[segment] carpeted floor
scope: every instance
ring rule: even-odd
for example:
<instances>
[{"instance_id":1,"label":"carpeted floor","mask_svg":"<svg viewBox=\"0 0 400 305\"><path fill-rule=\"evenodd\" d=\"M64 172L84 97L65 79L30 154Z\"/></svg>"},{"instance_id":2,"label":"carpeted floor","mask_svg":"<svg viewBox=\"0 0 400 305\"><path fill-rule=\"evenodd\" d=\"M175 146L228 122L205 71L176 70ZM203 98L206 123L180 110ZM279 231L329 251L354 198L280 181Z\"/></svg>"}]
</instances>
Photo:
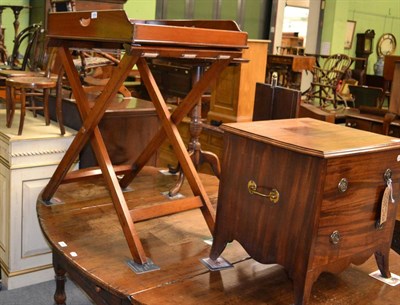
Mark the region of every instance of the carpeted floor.
<instances>
[{"instance_id":1,"label":"carpeted floor","mask_svg":"<svg viewBox=\"0 0 400 305\"><path fill-rule=\"evenodd\" d=\"M55 290L55 281L49 281L42 283L38 284L21 288L10 290L0 290L0 305L51 305L55 304L53 297ZM92 305L94 304L86 295L83 291L74 284L71 280L67 280L66 287L66 292L67 298L66 303L69 305Z\"/></svg>"}]
</instances>

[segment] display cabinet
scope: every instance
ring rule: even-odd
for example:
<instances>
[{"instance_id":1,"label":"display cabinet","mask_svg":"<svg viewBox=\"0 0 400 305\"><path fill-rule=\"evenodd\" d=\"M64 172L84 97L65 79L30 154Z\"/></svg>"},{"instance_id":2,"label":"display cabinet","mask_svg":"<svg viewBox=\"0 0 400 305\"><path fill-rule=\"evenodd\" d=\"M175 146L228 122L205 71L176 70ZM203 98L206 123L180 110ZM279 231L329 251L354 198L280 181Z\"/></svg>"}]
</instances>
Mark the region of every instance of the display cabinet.
<instances>
[{"instance_id":1,"label":"display cabinet","mask_svg":"<svg viewBox=\"0 0 400 305\"><path fill-rule=\"evenodd\" d=\"M255 92L255 84L258 82L265 82L266 74L267 56L267 52L269 41L265 40L248 40L248 49L243 50L243 58L249 60L249 62L237 65L233 64L226 68L216 82L211 93L211 98L210 109L208 116L208 121L225 122L240 122L252 120Z\"/></svg>"}]
</instances>

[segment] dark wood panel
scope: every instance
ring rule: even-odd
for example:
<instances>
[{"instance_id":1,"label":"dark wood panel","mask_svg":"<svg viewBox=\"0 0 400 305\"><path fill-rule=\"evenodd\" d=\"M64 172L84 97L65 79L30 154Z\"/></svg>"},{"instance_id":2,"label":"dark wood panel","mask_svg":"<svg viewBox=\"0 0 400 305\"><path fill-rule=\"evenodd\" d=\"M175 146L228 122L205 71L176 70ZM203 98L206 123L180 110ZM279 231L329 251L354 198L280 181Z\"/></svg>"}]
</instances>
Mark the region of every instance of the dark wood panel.
<instances>
[{"instance_id":1,"label":"dark wood panel","mask_svg":"<svg viewBox=\"0 0 400 305\"><path fill-rule=\"evenodd\" d=\"M144 148L160 127L159 121L153 105L151 102L139 99L134 98L130 99L116 99L101 121L99 127L103 136L107 149L109 155L113 164L123 164L135 159ZM64 99L62 106L64 124L72 129L79 130L82 124L82 122L74 100ZM87 143L80 154L80 167L84 168L97 165L91 146ZM53 120L56 120L55 111L55 102L51 102L49 106L50 110L50 115ZM158 156L157 152L149 161L148 165L155 165ZM54 101L54 97L50 98Z\"/></svg>"},{"instance_id":2,"label":"dark wood panel","mask_svg":"<svg viewBox=\"0 0 400 305\"><path fill-rule=\"evenodd\" d=\"M293 118L298 117L299 113L301 93L300 91L288 88L278 86L274 86L264 83L257 83L254 102L253 121L277 119Z\"/></svg>"}]
</instances>

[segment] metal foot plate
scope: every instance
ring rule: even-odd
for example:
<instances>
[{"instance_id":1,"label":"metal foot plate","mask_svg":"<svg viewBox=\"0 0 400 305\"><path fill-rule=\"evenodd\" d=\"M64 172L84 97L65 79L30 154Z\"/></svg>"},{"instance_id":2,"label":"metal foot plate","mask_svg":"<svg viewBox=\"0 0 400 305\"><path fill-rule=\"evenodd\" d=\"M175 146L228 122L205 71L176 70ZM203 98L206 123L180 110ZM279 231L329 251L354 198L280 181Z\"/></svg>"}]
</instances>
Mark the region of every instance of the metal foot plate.
<instances>
[{"instance_id":1,"label":"metal foot plate","mask_svg":"<svg viewBox=\"0 0 400 305\"><path fill-rule=\"evenodd\" d=\"M144 264L139 264L132 260L129 260L127 263L130 268L137 274L139 274L153 271L160 270L160 267L154 264L152 260L148 258L147 257L147 262Z\"/></svg>"},{"instance_id":2,"label":"metal foot plate","mask_svg":"<svg viewBox=\"0 0 400 305\"><path fill-rule=\"evenodd\" d=\"M47 206L51 206L55 205L64 204L65 202L56 197L52 197L49 201L45 201L40 198L39 197L38 201Z\"/></svg>"},{"instance_id":3,"label":"metal foot plate","mask_svg":"<svg viewBox=\"0 0 400 305\"><path fill-rule=\"evenodd\" d=\"M212 258L204 258L200 260L210 271L217 271L226 269L233 268L233 266L230 262L226 260L222 257L219 257L215 260L210 259Z\"/></svg>"}]
</instances>

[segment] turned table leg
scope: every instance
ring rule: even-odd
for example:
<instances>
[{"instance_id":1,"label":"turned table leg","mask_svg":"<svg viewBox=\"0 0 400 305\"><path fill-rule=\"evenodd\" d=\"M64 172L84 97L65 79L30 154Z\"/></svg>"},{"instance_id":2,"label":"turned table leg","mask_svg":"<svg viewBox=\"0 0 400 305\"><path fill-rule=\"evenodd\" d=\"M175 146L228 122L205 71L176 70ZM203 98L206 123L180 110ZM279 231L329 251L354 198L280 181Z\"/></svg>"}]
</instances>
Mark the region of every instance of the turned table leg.
<instances>
[{"instance_id":1,"label":"turned table leg","mask_svg":"<svg viewBox=\"0 0 400 305\"><path fill-rule=\"evenodd\" d=\"M55 304L60 305L66 305L66 294L65 292L66 272L60 265L57 261L57 257L55 253L53 251L53 266L55 271L56 289L54 296Z\"/></svg>"},{"instance_id":2,"label":"turned table leg","mask_svg":"<svg viewBox=\"0 0 400 305\"><path fill-rule=\"evenodd\" d=\"M200 165L206 162L210 164L211 168L215 175L219 178L221 169L219 160L217 155L211 152L201 150L200 136L202 132L203 126L201 114L201 107L202 109L201 98L197 103L192 109L190 113L190 125L189 123L190 141L188 147L189 154L196 169L197 170ZM184 176L179 165L175 168L170 167L170 173L178 173L179 171L179 176L175 185L170 189L169 194L170 197L177 195L184 181ZM201 76L204 72L204 66L197 66L192 72L192 83L193 85L200 80Z\"/></svg>"}]
</instances>

